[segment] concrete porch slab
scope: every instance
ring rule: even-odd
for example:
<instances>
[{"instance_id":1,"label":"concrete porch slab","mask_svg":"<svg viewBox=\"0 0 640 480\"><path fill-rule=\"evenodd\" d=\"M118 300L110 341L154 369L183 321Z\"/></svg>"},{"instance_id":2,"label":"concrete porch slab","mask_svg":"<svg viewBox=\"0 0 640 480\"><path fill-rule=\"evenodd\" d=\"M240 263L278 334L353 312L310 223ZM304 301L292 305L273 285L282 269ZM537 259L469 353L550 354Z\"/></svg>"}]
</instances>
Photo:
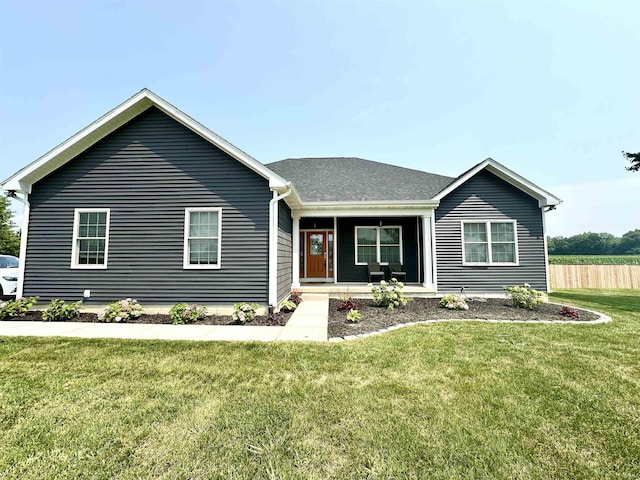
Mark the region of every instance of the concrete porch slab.
<instances>
[{"instance_id":1,"label":"concrete porch slab","mask_svg":"<svg viewBox=\"0 0 640 480\"><path fill-rule=\"evenodd\" d=\"M314 283L312 284L304 284L300 287L296 289L301 293L306 294L326 294L333 298L344 296L352 297L367 298L371 297L371 291L372 285L360 283ZM406 296L413 297L429 298L438 296L433 288L427 288L418 284L404 284L403 292Z\"/></svg>"}]
</instances>

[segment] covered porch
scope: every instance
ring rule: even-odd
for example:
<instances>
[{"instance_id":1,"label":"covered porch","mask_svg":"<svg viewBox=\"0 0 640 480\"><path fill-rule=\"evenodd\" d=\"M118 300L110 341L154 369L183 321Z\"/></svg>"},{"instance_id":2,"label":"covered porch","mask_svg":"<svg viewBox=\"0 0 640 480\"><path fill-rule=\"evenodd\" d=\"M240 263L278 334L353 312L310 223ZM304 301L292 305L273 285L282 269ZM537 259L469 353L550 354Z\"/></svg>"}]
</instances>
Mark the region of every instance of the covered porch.
<instances>
[{"instance_id":1,"label":"covered porch","mask_svg":"<svg viewBox=\"0 0 640 480\"><path fill-rule=\"evenodd\" d=\"M436 293L436 283L434 263L435 254L434 227L434 210L431 205L420 208L401 206L386 205L377 207L335 209L308 208L292 210L292 287L306 293L348 294L363 296L371 293L367 263L378 263L389 279L389 263L400 263L406 273L405 291L412 296L430 296Z\"/></svg>"},{"instance_id":2,"label":"covered porch","mask_svg":"<svg viewBox=\"0 0 640 480\"><path fill-rule=\"evenodd\" d=\"M347 296L357 298L364 298L371 297L371 287L366 284L358 283L307 283L303 282L300 287L296 289L301 293L316 294L326 294L333 298ZM403 291L407 297L420 298L432 298L437 296L435 289L425 287L420 284L405 284Z\"/></svg>"}]
</instances>

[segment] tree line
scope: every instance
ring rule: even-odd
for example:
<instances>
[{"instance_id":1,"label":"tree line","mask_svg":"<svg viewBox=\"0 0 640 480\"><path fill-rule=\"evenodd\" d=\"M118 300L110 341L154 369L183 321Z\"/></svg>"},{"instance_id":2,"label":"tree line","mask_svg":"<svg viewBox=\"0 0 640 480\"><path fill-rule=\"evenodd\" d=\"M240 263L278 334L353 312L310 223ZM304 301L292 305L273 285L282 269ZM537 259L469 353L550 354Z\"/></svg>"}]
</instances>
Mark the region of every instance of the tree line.
<instances>
[{"instance_id":1,"label":"tree line","mask_svg":"<svg viewBox=\"0 0 640 480\"><path fill-rule=\"evenodd\" d=\"M2 254L18 256L20 247L20 234L16 230L16 226L12 219L12 213L10 209L10 202L8 198L0 196L0 254Z\"/></svg>"},{"instance_id":2,"label":"tree line","mask_svg":"<svg viewBox=\"0 0 640 480\"><path fill-rule=\"evenodd\" d=\"M589 232L567 237L560 236L556 237L548 237L548 253L551 255L633 255L640 254L640 229L636 229L628 232L620 237L607 233L595 233Z\"/></svg>"}]
</instances>

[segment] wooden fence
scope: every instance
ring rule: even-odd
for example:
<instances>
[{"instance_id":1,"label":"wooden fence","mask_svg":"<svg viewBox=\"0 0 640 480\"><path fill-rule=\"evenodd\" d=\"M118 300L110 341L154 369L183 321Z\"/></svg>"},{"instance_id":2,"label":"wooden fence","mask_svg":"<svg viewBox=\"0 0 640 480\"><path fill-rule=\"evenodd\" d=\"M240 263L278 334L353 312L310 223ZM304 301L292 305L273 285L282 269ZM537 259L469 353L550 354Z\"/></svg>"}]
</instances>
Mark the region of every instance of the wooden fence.
<instances>
[{"instance_id":1,"label":"wooden fence","mask_svg":"<svg viewBox=\"0 0 640 480\"><path fill-rule=\"evenodd\" d=\"M640 288L640 265L568 265L550 264L549 269L550 285L552 289L573 288L601 288L624 289L635 289Z\"/></svg>"}]
</instances>

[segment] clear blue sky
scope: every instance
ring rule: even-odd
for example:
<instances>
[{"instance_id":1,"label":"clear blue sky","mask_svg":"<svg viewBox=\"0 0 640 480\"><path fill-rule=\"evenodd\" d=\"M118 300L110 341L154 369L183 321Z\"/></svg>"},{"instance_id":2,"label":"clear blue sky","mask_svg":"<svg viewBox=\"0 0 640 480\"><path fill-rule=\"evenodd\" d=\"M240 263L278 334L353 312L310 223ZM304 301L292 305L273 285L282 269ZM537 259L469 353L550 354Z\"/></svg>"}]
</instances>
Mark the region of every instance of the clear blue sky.
<instances>
[{"instance_id":1,"label":"clear blue sky","mask_svg":"<svg viewBox=\"0 0 640 480\"><path fill-rule=\"evenodd\" d=\"M618 235L640 226L640 174L625 173L621 150L640 151L640 27L640 2L633 0L466 1L460 0L384 1L368 0L162 1L0 1L0 177L7 178L145 86L264 163L296 156L358 156L455 177L489 155L566 201L547 218L550 235L568 235L585 231L607 231Z\"/></svg>"}]
</instances>

